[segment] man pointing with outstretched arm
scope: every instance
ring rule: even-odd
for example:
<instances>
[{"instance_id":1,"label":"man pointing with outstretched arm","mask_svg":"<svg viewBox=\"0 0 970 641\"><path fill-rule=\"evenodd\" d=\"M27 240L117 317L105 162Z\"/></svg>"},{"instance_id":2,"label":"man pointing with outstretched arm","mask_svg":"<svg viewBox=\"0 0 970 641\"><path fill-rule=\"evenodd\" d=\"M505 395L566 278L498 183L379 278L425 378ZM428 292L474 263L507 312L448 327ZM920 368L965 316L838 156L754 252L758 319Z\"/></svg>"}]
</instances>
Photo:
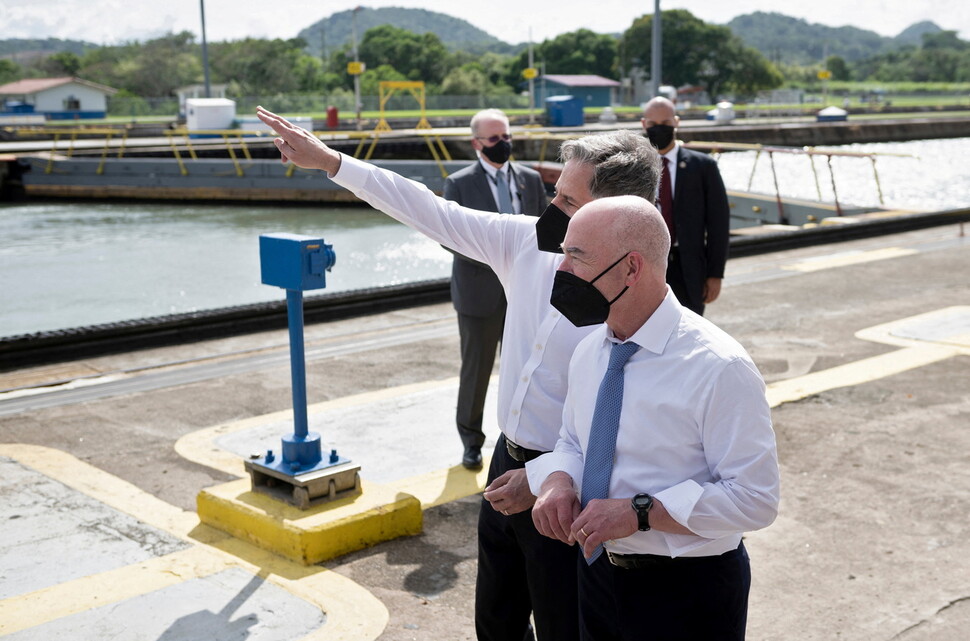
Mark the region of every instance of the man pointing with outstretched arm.
<instances>
[{"instance_id":1,"label":"man pointing with outstretched arm","mask_svg":"<svg viewBox=\"0 0 970 641\"><path fill-rule=\"evenodd\" d=\"M502 432L493 454L478 523L479 560L476 593L476 628L479 641L517 641L531 637L528 620L532 612L539 641L569 641L577 638L576 547L538 534L530 514L535 498L530 492L524 470L525 462L553 449L558 438L566 387L566 368L575 346L592 328L577 328L548 303L554 277L562 256L558 253L571 215L581 206L603 196L631 194L653 199L660 176L659 156L645 138L627 131L585 137L564 143L560 151L564 164L553 201L539 219L473 210L436 196L424 185L334 151L310 133L261 108L256 114L280 136L275 141L284 162L326 171L331 179L369 204L453 250L490 266L503 286L508 301L498 391L498 423Z\"/></svg>"}]
</instances>

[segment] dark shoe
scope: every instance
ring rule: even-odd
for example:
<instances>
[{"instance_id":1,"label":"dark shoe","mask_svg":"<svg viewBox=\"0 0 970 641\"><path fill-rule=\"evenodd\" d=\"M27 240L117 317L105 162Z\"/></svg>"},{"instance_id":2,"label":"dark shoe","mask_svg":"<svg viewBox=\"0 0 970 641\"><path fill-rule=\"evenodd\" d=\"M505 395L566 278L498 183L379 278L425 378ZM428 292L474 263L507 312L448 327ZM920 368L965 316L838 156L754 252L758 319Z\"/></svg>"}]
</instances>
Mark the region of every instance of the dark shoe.
<instances>
[{"instance_id":1,"label":"dark shoe","mask_svg":"<svg viewBox=\"0 0 970 641\"><path fill-rule=\"evenodd\" d=\"M462 460L462 465L467 469L476 471L482 469L482 463L481 446L466 446Z\"/></svg>"}]
</instances>

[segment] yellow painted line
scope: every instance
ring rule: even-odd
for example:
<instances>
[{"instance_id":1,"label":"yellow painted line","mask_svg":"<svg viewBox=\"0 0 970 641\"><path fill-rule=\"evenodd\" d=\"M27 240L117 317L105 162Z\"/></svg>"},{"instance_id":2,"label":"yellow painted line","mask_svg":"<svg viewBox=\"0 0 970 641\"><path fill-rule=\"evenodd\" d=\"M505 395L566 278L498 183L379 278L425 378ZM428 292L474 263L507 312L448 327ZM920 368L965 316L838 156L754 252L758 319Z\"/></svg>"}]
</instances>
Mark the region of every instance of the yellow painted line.
<instances>
[{"instance_id":1,"label":"yellow painted line","mask_svg":"<svg viewBox=\"0 0 970 641\"><path fill-rule=\"evenodd\" d=\"M857 251L847 252L813 258L782 266L785 270L801 272L811 272L872 262L916 254L918 251L914 249L894 247L867 251Z\"/></svg>"},{"instance_id":2,"label":"yellow painted line","mask_svg":"<svg viewBox=\"0 0 970 641\"><path fill-rule=\"evenodd\" d=\"M202 465L213 468L238 477L248 477L243 461L237 454L224 450L217 445L217 440L225 435L262 427L268 424L292 420L292 410L286 410L202 429L184 436L175 443L175 450L182 457ZM412 495L420 500L422 509L426 509L472 495L482 491L486 481L491 456L483 455L483 469L474 475L459 465L422 474L388 484L396 491ZM308 406L308 415L349 407L362 406L394 398L457 385L458 376L446 379L421 382L357 394ZM380 487L377 483L370 487Z\"/></svg>"},{"instance_id":3,"label":"yellow painted line","mask_svg":"<svg viewBox=\"0 0 970 641\"><path fill-rule=\"evenodd\" d=\"M132 565L66 582L33 592L0 601L0 634L9 634L92 609L116 603L197 578L210 575L226 569L227 565L219 557L199 546Z\"/></svg>"},{"instance_id":4,"label":"yellow painted line","mask_svg":"<svg viewBox=\"0 0 970 641\"><path fill-rule=\"evenodd\" d=\"M382 634L390 617L386 607L366 589L343 576L319 566L306 567L273 554L200 523L197 515L172 506L128 483L58 450L32 445L0 443L0 455L10 458L117 510L193 544L191 548L162 557L78 579L0 601L0 634L4 635L89 609L135 597L175 584L235 567L261 577L320 608L328 616L325 625L305 637L303 641L373 641Z\"/></svg>"},{"instance_id":5,"label":"yellow painted line","mask_svg":"<svg viewBox=\"0 0 970 641\"><path fill-rule=\"evenodd\" d=\"M787 380L775 382L768 386L767 395L770 407L776 407L784 403L800 400L809 396L834 389L858 385L951 358L960 352L956 349L940 346L923 346L898 350L885 354L869 358Z\"/></svg>"},{"instance_id":6,"label":"yellow painted line","mask_svg":"<svg viewBox=\"0 0 970 641\"><path fill-rule=\"evenodd\" d=\"M929 340L912 337L902 336L897 333L907 328L923 325L933 325L937 327L945 327L957 319L970 319L970 305L959 305L928 312L915 316L867 328L856 332L855 336L861 339L876 342L903 347L920 346L929 344L944 345L963 350L963 353L970 355L970 333L963 332L961 327L958 333L942 339ZM970 327L965 328L970 331Z\"/></svg>"},{"instance_id":7,"label":"yellow painted line","mask_svg":"<svg viewBox=\"0 0 970 641\"><path fill-rule=\"evenodd\" d=\"M190 533L198 524L198 518L192 512L186 512L151 495L131 484L77 459L62 451L41 446L21 444L2 444L0 448L0 455L9 457L61 483L124 513L128 514L145 523L183 539L190 539Z\"/></svg>"},{"instance_id":8,"label":"yellow painted line","mask_svg":"<svg viewBox=\"0 0 970 641\"><path fill-rule=\"evenodd\" d=\"M771 408L829 390L862 384L935 363L959 355L970 355L970 335L959 323L970 318L970 306L952 306L861 330L855 333L857 338L903 347L895 351L787 380L779 381L767 386L767 396ZM908 328L912 334L915 328L928 326L936 328L952 328L955 333L937 338L919 338L894 335Z\"/></svg>"},{"instance_id":9,"label":"yellow painted line","mask_svg":"<svg viewBox=\"0 0 970 641\"><path fill-rule=\"evenodd\" d=\"M225 435L261 427L271 423L292 420L292 410L286 410L210 427L185 435L176 442L175 449L180 456L196 463L219 470L238 477L248 477L243 461L238 455L219 448L216 444L217 439ZM314 404L308 406L308 416L328 411L378 402L392 398L403 396L458 384L458 376L453 378L415 383L357 394Z\"/></svg>"},{"instance_id":10,"label":"yellow painted line","mask_svg":"<svg viewBox=\"0 0 970 641\"><path fill-rule=\"evenodd\" d=\"M422 510L454 501L480 492L484 489L491 460L491 456L483 453L483 465L481 470L473 474L460 465L438 470L393 482L394 488L402 492L415 496L421 503Z\"/></svg>"}]
</instances>

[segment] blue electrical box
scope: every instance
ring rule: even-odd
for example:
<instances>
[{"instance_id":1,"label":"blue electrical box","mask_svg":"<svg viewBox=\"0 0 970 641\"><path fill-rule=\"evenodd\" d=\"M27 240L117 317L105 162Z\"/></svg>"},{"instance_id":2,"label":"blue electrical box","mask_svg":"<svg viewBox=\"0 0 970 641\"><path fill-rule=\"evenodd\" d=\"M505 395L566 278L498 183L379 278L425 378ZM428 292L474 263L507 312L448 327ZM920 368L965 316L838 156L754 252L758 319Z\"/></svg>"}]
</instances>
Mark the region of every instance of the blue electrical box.
<instances>
[{"instance_id":1,"label":"blue electrical box","mask_svg":"<svg viewBox=\"0 0 970 641\"><path fill-rule=\"evenodd\" d=\"M261 273L261 283L295 291L302 291L326 288L325 272L330 271L335 262L335 256L332 246L324 243L323 239L287 233L262 234L259 238Z\"/></svg>"},{"instance_id":2,"label":"blue electrical box","mask_svg":"<svg viewBox=\"0 0 970 641\"><path fill-rule=\"evenodd\" d=\"M584 123L584 104L582 98L571 96L573 95L559 95L546 98L547 125L557 127L567 127L582 126Z\"/></svg>"}]
</instances>

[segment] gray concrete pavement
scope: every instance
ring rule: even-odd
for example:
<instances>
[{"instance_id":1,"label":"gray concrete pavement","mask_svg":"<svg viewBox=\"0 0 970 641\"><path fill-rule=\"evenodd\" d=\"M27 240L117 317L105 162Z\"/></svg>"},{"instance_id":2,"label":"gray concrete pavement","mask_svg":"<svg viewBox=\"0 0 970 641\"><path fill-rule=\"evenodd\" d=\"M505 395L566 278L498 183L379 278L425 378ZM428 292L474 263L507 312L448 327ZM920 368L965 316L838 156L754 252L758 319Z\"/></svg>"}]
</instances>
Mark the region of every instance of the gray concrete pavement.
<instances>
[{"instance_id":1,"label":"gray concrete pavement","mask_svg":"<svg viewBox=\"0 0 970 641\"><path fill-rule=\"evenodd\" d=\"M248 356L286 352L286 332L272 332L0 374L0 390L85 377L88 390L120 380L130 382L71 402L42 406L54 387L0 394L0 634L19 640L65 636L75 639L380 639L384 641L473 639L476 495L425 501L424 534L391 541L305 569L198 523L193 511L199 490L231 481L240 456L274 438L290 405L288 367L284 359L238 368ZM732 260L721 299L709 307L708 317L744 343L768 381L782 469L783 497L780 518L769 528L746 537L754 575L749 624L749 639L964 640L970 619L970 465L970 284L967 240L957 225L892 236ZM413 489L416 478L439 480L454 473L462 449L452 424L458 344L452 309L444 304L307 327L308 379L313 427L362 458L364 479ZM222 365L226 370L201 378L190 373ZM163 380L157 375L173 371L186 375Z\"/></svg>"}]
</instances>

